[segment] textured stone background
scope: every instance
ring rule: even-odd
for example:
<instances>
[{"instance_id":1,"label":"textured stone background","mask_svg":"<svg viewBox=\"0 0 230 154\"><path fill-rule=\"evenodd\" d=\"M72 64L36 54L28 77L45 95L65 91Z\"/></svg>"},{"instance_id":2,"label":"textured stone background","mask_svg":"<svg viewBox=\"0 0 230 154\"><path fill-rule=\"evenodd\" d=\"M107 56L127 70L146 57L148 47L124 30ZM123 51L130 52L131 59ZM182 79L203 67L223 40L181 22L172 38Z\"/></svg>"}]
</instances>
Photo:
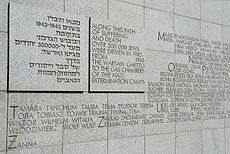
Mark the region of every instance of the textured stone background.
<instances>
[{"instance_id":1,"label":"textured stone background","mask_svg":"<svg viewBox=\"0 0 230 154\"><path fill-rule=\"evenodd\" d=\"M43 153L50 154L68 153L87 154L172 154L230 154L230 122L226 119L222 119L181 123L172 123L168 124L147 126L143 125L123 127L108 127L100 128L69 131L63 130L61 126L58 126L57 131L52 133L32 134L20 135L16 140L31 140L36 139L39 143L38 147L8 149L13 138L8 136L7 123L11 116L12 112L10 105L41 104L39 105L54 104L65 104L92 103L97 104L136 103L145 102L147 93L128 93L124 94L114 93L101 93L89 94L87 91L82 94L70 93L11 93L7 93L7 4L12 1L5 0L0 0L0 101L0 154L14 154L12 153L33 154ZM174 32L196 37L211 38L215 38L220 41L230 42L230 1L224 0L20 0L19 0L11 0L17 3L66 12L78 15L78 14L95 18L114 21L131 24L135 26L141 26L146 31L145 50L150 62L148 69L157 67L160 71L165 69L164 64L170 61L183 61L183 58L173 56L174 54L174 47L172 44L160 43L154 37L158 31ZM155 73L150 71L149 77L153 80L153 76L158 80L159 76ZM227 109L230 102L226 100L223 103L223 110ZM140 111L154 113L156 111Z\"/></svg>"}]
</instances>

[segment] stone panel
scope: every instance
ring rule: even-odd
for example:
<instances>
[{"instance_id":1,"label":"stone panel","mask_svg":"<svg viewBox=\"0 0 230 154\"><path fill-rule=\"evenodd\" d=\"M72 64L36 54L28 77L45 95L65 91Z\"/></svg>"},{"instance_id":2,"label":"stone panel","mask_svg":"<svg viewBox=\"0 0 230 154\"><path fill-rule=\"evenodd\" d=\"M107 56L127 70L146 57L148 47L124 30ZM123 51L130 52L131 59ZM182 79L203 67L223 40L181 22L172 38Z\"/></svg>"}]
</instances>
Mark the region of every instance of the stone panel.
<instances>
[{"instance_id":1,"label":"stone panel","mask_svg":"<svg viewBox=\"0 0 230 154\"><path fill-rule=\"evenodd\" d=\"M144 154L144 137L136 137L134 138L125 138L113 140L109 140L108 143L108 154L132 154Z\"/></svg>"},{"instance_id":2,"label":"stone panel","mask_svg":"<svg viewBox=\"0 0 230 154\"><path fill-rule=\"evenodd\" d=\"M86 62L87 54L87 36L88 18L68 14L49 11L49 10L34 8L22 5L15 4L11 4L10 9L10 41L9 64L9 89L15 91L85 91L87 87L87 60Z\"/></svg>"},{"instance_id":3,"label":"stone panel","mask_svg":"<svg viewBox=\"0 0 230 154\"><path fill-rule=\"evenodd\" d=\"M7 130L6 132L7 126L7 94L3 92L0 92L0 125L1 123L0 128L0 137L1 135L0 142L0 151L5 151L6 149L6 134Z\"/></svg>"},{"instance_id":4,"label":"stone panel","mask_svg":"<svg viewBox=\"0 0 230 154\"><path fill-rule=\"evenodd\" d=\"M208 130L202 131L203 150L203 154L221 154L225 153L225 144L224 129L214 129L212 130Z\"/></svg>"},{"instance_id":5,"label":"stone panel","mask_svg":"<svg viewBox=\"0 0 230 154\"><path fill-rule=\"evenodd\" d=\"M143 6L144 0L122 0L122 2L127 2L128 3L139 5ZM118 0L119 1L119 0ZM121 1L121 0L120 1Z\"/></svg>"},{"instance_id":6,"label":"stone panel","mask_svg":"<svg viewBox=\"0 0 230 154\"><path fill-rule=\"evenodd\" d=\"M223 0L223 25L227 25L230 26L230 8L229 10L230 6L230 1Z\"/></svg>"},{"instance_id":7,"label":"stone panel","mask_svg":"<svg viewBox=\"0 0 230 154\"><path fill-rule=\"evenodd\" d=\"M169 89L171 88L167 88L166 84L168 83L172 85L174 83L173 78L174 72L170 70L173 68L174 60L175 56L174 53L160 51L150 50L146 50L146 63L145 82L145 91L151 93L174 92Z\"/></svg>"},{"instance_id":8,"label":"stone panel","mask_svg":"<svg viewBox=\"0 0 230 154\"><path fill-rule=\"evenodd\" d=\"M44 8L55 11L64 11L64 1L62 0L47 0L49 1L45 0L9 0L10 2L15 3L31 6L42 8Z\"/></svg>"},{"instance_id":9,"label":"stone panel","mask_svg":"<svg viewBox=\"0 0 230 154\"><path fill-rule=\"evenodd\" d=\"M25 149L19 150L7 151L7 154L42 154L40 153L45 154L62 154L62 145L54 145L56 146L42 147L37 148Z\"/></svg>"},{"instance_id":10,"label":"stone panel","mask_svg":"<svg viewBox=\"0 0 230 154\"><path fill-rule=\"evenodd\" d=\"M150 154L154 153L159 154L175 154L175 133L171 133L173 134L164 134L158 135L146 136L145 139L145 144L146 154Z\"/></svg>"},{"instance_id":11,"label":"stone panel","mask_svg":"<svg viewBox=\"0 0 230 154\"><path fill-rule=\"evenodd\" d=\"M176 142L176 153L179 154L194 154L194 153L198 154L202 154L202 142L201 131L190 131L192 132L177 133Z\"/></svg>"},{"instance_id":12,"label":"stone panel","mask_svg":"<svg viewBox=\"0 0 230 154\"><path fill-rule=\"evenodd\" d=\"M65 11L71 13L75 13L77 15L82 15L90 17L103 19L107 19L107 0L66 0L65 3Z\"/></svg>"},{"instance_id":13,"label":"stone panel","mask_svg":"<svg viewBox=\"0 0 230 154\"><path fill-rule=\"evenodd\" d=\"M225 131L225 138L226 142L225 146L226 150L226 153L230 153L230 128L226 128Z\"/></svg>"},{"instance_id":14,"label":"stone panel","mask_svg":"<svg viewBox=\"0 0 230 154\"><path fill-rule=\"evenodd\" d=\"M0 3L0 31L5 32L7 32L7 23L8 9L8 4L9 0L1 0Z\"/></svg>"},{"instance_id":15,"label":"stone panel","mask_svg":"<svg viewBox=\"0 0 230 154\"><path fill-rule=\"evenodd\" d=\"M195 18L200 19L200 4L201 0L175 0L175 13L178 14L185 16L191 17Z\"/></svg>"},{"instance_id":16,"label":"stone panel","mask_svg":"<svg viewBox=\"0 0 230 154\"><path fill-rule=\"evenodd\" d=\"M155 10L149 9L147 8L145 11L145 41L144 43L145 49L157 50L171 52L173 53L174 51L173 37L174 33L174 16L171 14Z\"/></svg>"},{"instance_id":17,"label":"stone panel","mask_svg":"<svg viewBox=\"0 0 230 154\"><path fill-rule=\"evenodd\" d=\"M128 25L126 26L110 22L94 20L92 19L91 23L90 44L90 91L125 91L144 91L144 87L145 81L143 80L144 76L145 66L145 60L144 51L142 47L142 40L143 42L142 31L139 29Z\"/></svg>"},{"instance_id":18,"label":"stone panel","mask_svg":"<svg viewBox=\"0 0 230 154\"><path fill-rule=\"evenodd\" d=\"M73 154L71 153L78 154L93 154L91 153L96 154L107 154L107 141L96 141L92 142L88 142L76 144L66 144L68 145L64 144L63 147L63 154Z\"/></svg>"},{"instance_id":19,"label":"stone panel","mask_svg":"<svg viewBox=\"0 0 230 154\"><path fill-rule=\"evenodd\" d=\"M135 26L143 27L143 19L144 18L143 13L144 9L142 6L130 4L131 3L126 3L122 1L116 0L110 0L109 3L109 20L116 22L118 22L123 24L127 24L127 20L130 25ZM135 2L132 0L132 4L133 3Z\"/></svg>"},{"instance_id":20,"label":"stone panel","mask_svg":"<svg viewBox=\"0 0 230 154\"><path fill-rule=\"evenodd\" d=\"M6 91L7 89L7 33L1 32L0 33L0 71L1 69L0 78L0 91Z\"/></svg>"},{"instance_id":21,"label":"stone panel","mask_svg":"<svg viewBox=\"0 0 230 154\"><path fill-rule=\"evenodd\" d=\"M201 19L207 21L216 23L221 24L222 24L222 15L223 17L222 11L223 13L222 8L222 0L201 0Z\"/></svg>"},{"instance_id":22,"label":"stone panel","mask_svg":"<svg viewBox=\"0 0 230 154\"><path fill-rule=\"evenodd\" d=\"M157 9L163 11L173 13L174 3L174 1L172 0L145 0L145 6L151 8Z\"/></svg>"}]
</instances>

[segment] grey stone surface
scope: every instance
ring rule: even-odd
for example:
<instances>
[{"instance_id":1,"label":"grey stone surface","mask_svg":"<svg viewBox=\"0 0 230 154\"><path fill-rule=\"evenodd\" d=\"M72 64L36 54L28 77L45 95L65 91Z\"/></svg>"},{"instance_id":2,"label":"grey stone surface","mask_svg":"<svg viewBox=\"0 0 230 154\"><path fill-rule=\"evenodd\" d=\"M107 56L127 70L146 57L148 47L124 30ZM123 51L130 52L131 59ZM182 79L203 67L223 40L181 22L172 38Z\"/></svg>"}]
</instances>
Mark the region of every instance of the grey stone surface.
<instances>
[{"instance_id":1,"label":"grey stone surface","mask_svg":"<svg viewBox=\"0 0 230 154\"><path fill-rule=\"evenodd\" d=\"M151 92L155 93L170 92L172 91L166 89L159 85L163 84L164 79L163 78L162 72L169 73L171 73L172 76L174 73L169 71L169 68L171 71L171 67L174 62L175 57L173 53L160 51L150 50L146 50L146 63L145 84L145 90L151 93ZM171 83L173 82L172 77L171 80L169 79ZM160 86L157 86L158 85Z\"/></svg>"},{"instance_id":2,"label":"grey stone surface","mask_svg":"<svg viewBox=\"0 0 230 154\"><path fill-rule=\"evenodd\" d=\"M229 8L230 6L230 2L228 1L223 0L223 23L224 25L228 25L229 27L230 23L230 12Z\"/></svg>"},{"instance_id":3,"label":"grey stone surface","mask_svg":"<svg viewBox=\"0 0 230 154\"><path fill-rule=\"evenodd\" d=\"M201 130L202 127L201 116L199 113L201 112L201 108L200 108L196 110L191 110L191 106L195 103L199 103L202 102L198 100L194 101L193 101L197 96L194 95L193 97L192 92L196 93L195 89L190 91L183 90L183 93L180 95L175 94L177 99L176 104L178 108L177 112L179 115L176 125L176 131L179 132ZM192 37L198 40L193 42L199 42L201 36L200 31L201 26L199 21L189 18L179 16L175 16L175 33L182 36L187 37ZM185 46L181 49L178 45L181 43L175 43L175 63L179 65L187 65L191 67L192 64L189 60L191 53L185 53L190 51L189 50L182 50L185 49L186 49L186 43L182 46ZM184 87L180 85L181 79L179 75L178 76L176 82L175 80L176 87L180 88ZM188 84L192 82L193 81L183 81L185 89L189 89L190 85ZM194 50L190 50L195 53L200 51L200 47L190 44L190 46L194 46ZM185 68L181 67L181 71L177 70L175 74L179 74L180 72L184 72ZM193 73L196 74L201 74L200 70L198 69ZM187 115L183 115L179 113L190 113ZM175 42L179 42L179 38L175 40ZM187 92L191 92L191 95L187 95ZM193 120L189 120L189 119L193 118ZM187 104L188 105L183 105L183 104ZM185 52L181 52L181 51L185 51ZM192 78L191 76L190 79Z\"/></svg>"},{"instance_id":4,"label":"grey stone surface","mask_svg":"<svg viewBox=\"0 0 230 154\"><path fill-rule=\"evenodd\" d=\"M64 1L62 0L9 0L10 3L16 3L25 5L30 6L38 7L40 8L44 8L55 11L63 11L64 9Z\"/></svg>"},{"instance_id":5,"label":"grey stone surface","mask_svg":"<svg viewBox=\"0 0 230 154\"><path fill-rule=\"evenodd\" d=\"M77 15L83 15L95 18L103 19L107 19L107 0L66 0L65 3L65 10L66 12L75 13Z\"/></svg>"},{"instance_id":6,"label":"grey stone surface","mask_svg":"<svg viewBox=\"0 0 230 154\"><path fill-rule=\"evenodd\" d=\"M175 0L175 13L178 14L185 16L191 17L195 18L200 19L200 9L201 5L200 7L201 0Z\"/></svg>"},{"instance_id":7,"label":"grey stone surface","mask_svg":"<svg viewBox=\"0 0 230 154\"><path fill-rule=\"evenodd\" d=\"M174 63L174 54L169 52L155 51L147 51L146 54L146 76L145 74L146 85L145 102L149 104L149 107L145 109L145 114L147 114L148 118L145 122L145 134L148 135L167 133L171 133L175 132L175 121L172 119L176 119L174 114L170 114L170 110L175 106L174 93L170 89L170 87L165 87L165 81L168 81L168 85L173 84L172 76L165 76L161 74L169 74L173 75L174 73L169 71L170 66Z\"/></svg>"},{"instance_id":8,"label":"grey stone surface","mask_svg":"<svg viewBox=\"0 0 230 154\"><path fill-rule=\"evenodd\" d=\"M143 25L144 19L143 12L144 10L142 6L136 5L131 4L122 2L118 0L110 0L109 3L109 20L121 23L125 25L127 24L127 21L129 21L128 23L135 26L142 27ZM135 3L133 0L132 3Z\"/></svg>"},{"instance_id":9,"label":"grey stone surface","mask_svg":"<svg viewBox=\"0 0 230 154\"><path fill-rule=\"evenodd\" d=\"M142 0L118 0L116 1L120 1L124 2L138 5L143 6L144 5L144 1Z\"/></svg>"},{"instance_id":10,"label":"grey stone surface","mask_svg":"<svg viewBox=\"0 0 230 154\"><path fill-rule=\"evenodd\" d=\"M74 153L75 154L93 154L91 153L98 154L107 154L107 141L96 141L92 142L88 142L76 144L65 144L63 147L63 153L66 154Z\"/></svg>"},{"instance_id":11,"label":"grey stone surface","mask_svg":"<svg viewBox=\"0 0 230 154\"><path fill-rule=\"evenodd\" d=\"M125 138L113 140L109 140L108 143L108 154L124 154L128 153L137 154L144 154L144 137L134 137L132 138Z\"/></svg>"},{"instance_id":12,"label":"grey stone surface","mask_svg":"<svg viewBox=\"0 0 230 154\"><path fill-rule=\"evenodd\" d=\"M10 38L9 71L9 90L40 91L86 91L87 85L87 60L86 62L87 54L87 36L88 18L62 13L54 12L48 10L32 8L24 5L13 4L11 5L10 24ZM25 14L30 14L29 16Z\"/></svg>"},{"instance_id":13,"label":"grey stone surface","mask_svg":"<svg viewBox=\"0 0 230 154\"><path fill-rule=\"evenodd\" d=\"M194 154L194 153L198 154L202 154L202 142L201 131L190 131L192 132L177 133L176 136L176 153L179 154Z\"/></svg>"},{"instance_id":14,"label":"grey stone surface","mask_svg":"<svg viewBox=\"0 0 230 154\"><path fill-rule=\"evenodd\" d=\"M146 154L150 154L154 153L159 154L175 154L175 133L171 133L173 134L166 134L158 135L146 136L145 139L145 144ZM166 147L168 148L165 148Z\"/></svg>"},{"instance_id":15,"label":"grey stone surface","mask_svg":"<svg viewBox=\"0 0 230 154\"><path fill-rule=\"evenodd\" d=\"M0 128L0 152L3 151L7 150L6 149L6 138L7 122L7 94L4 92L0 92L0 125L1 123Z\"/></svg>"},{"instance_id":16,"label":"grey stone surface","mask_svg":"<svg viewBox=\"0 0 230 154\"><path fill-rule=\"evenodd\" d=\"M222 42L223 36L222 31L222 27L219 25L211 23L203 22L201 22L201 38L205 40L214 41L218 41ZM212 116L208 114L209 110L207 107L202 107L202 111L205 112L205 117L203 117L202 125L202 129L217 128L223 128L224 126L224 119L219 116L219 118L215 119L210 119ZM211 104L216 102L221 103L217 106L221 109L218 110L224 111L225 102L223 101L213 100L209 100L211 101L207 101L207 106L211 106L213 105ZM223 92L221 88L215 88L219 91L216 91L216 97L217 97L221 98L222 96L220 95L225 95L221 92ZM210 90L210 94L211 92L213 90ZM221 84L220 82L219 85ZM215 113L215 108L214 111ZM217 50L218 52L218 49Z\"/></svg>"},{"instance_id":17,"label":"grey stone surface","mask_svg":"<svg viewBox=\"0 0 230 154\"><path fill-rule=\"evenodd\" d=\"M1 32L0 33L0 71L1 69L0 78L0 90L2 91L6 91L7 87L7 51L6 53L7 49L7 33Z\"/></svg>"},{"instance_id":18,"label":"grey stone surface","mask_svg":"<svg viewBox=\"0 0 230 154\"><path fill-rule=\"evenodd\" d=\"M203 154L220 154L225 153L225 144L224 129L214 129L212 130L208 130L202 131L203 148Z\"/></svg>"},{"instance_id":19,"label":"grey stone surface","mask_svg":"<svg viewBox=\"0 0 230 154\"><path fill-rule=\"evenodd\" d=\"M199 21L194 19L189 18L180 16L175 16L175 33L179 35L187 36L196 38L200 38L201 36L201 32L200 30L201 26Z\"/></svg>"},{"instance_id":20,"label":"grey stone surface","mask_svg":"<svg viewBox=\"0 0 230 154\"><path fill-rule=\"evenodd\" d=\"M62 154L62 145L54 145L56 146L42 147L37 148L25 149L19 150L7 151L7 154Z\"/></svg>"},{"instance_id":21,"label":"grey stone surface","mask_svg":"<svg viewBox=\"0 0 230 154\"><path fill-rule=\"evenodd\" d=\"M90 45L90 91L144 91L144 85L145 83L143 79L144 78L145 64L145 53L142 46L143 38L142 31L138 28L128 25L127 26L120 24L99 20L93 20L93 18L91 22Z\"/></svg>"},{"instance_id":22,"label":"grey stone surface","mask_svg":"<svg viewBox=\"0 0 230 154\"><path fill-rule=\"evenodd\" d=\"M226 150L226 153L230 153L230 137L229 139L230 135L230 128L226 128L225 131L225 138L226 142L225 146Z\"/></svg>"},{"instance_id":23,"label":"grey stone surface","mask_svg":"<svg viewBox=\"0 0 230 154\"><path fill-rule=\"evenodd\" d=\"M8 4L9 0L1 0L0 3L0 31L5 32L7 31L7 20L8 10L7 12L8 8Z\"/></svg>"},{"instance_id":24,"label":"grey stone surface","mask_svg":"<svg viewBox=\"0 0 230 154\"><path fill-rule=\"evenodd\" d=\"M222 42L222 27L223 26L212 23L205 22L201 22L201 38L204 39L216 41L218 41Z\"/></svg>"},{"instance_id":25,"label":"grey stone surface","mask_svg":"<svg viewBox=\"0 0 230 154\"><path fill-rule=\"evenodd\" d=\"M145 0L145 6L151 8L152 8L163 11L172 13L173 11L174 5L174 1L172 0Z\"/></svg>"},{"instance_id":26,"label":"grey stone surface","mask_svg":"<svg viewBox=\"0 0 230 154\"><path fill-rule=\"evenodd\" d=\"M160 41L162 36L160 36L164 34L162 34L163 32L167 33L174 33L174 16L171 14L150 9L147 8L145 11L145 41L144 45L146 49L156 50L165 51L174 52L174 46L172 42L166 42ZM171 38L171 35L169 34L169 38ZM161 35L159 35L159 31L160 33Z\"/></svg>"},{"instance_id":27,"label":"grey stone surface","mask_svg":"<svg viewBox=\"0 0 230 154\"><path fill-rule=\"evenodd\" d=\"M222 4L222 0L221 1L209 0L201 0L201 19L206 21L213 22L220 24L222 24L223 11Z\"/></svg>"}]
</instances>

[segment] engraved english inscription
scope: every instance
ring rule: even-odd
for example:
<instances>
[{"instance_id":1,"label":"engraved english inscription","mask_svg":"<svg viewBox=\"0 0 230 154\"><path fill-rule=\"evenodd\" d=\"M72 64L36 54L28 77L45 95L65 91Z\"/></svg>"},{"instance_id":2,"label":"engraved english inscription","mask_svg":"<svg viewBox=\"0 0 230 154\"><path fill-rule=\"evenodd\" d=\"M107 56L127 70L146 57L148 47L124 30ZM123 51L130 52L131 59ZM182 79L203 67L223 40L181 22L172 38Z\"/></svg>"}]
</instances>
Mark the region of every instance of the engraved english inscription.
<instances>
[{"instance_id":1,"label":"engraved english inscription","mask_svg":"<svg viewBox=\"0 0 230 154\"><path fill-rule=\"evenodd\" d=\"M90 39L90 91L144 91L144 78L143 80L145 69L144 58L144 54L141 45L142 37L140 29L127 26L122 26L109 22L103 22L92 20L91 24Z\"/></svg>"}]
</instances>

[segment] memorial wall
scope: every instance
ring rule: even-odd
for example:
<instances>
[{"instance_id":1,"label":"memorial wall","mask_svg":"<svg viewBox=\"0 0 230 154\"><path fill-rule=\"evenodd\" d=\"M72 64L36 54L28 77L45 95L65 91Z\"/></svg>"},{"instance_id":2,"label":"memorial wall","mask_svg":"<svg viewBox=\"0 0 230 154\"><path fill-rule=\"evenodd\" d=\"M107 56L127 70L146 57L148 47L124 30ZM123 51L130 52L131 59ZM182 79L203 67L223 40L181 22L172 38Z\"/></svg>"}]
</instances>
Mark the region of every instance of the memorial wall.
<instances>
[{"instance_id":1,"label":"memorial wall","mask_svg":"<svg viewBox=\"0 0 230 154\"><path fill-rule=\"evenodd\" d=\"M0 154L134 154L230 154L230 1L226 0L0 0L0 125Z\"/></svg>"}]
</instances>

